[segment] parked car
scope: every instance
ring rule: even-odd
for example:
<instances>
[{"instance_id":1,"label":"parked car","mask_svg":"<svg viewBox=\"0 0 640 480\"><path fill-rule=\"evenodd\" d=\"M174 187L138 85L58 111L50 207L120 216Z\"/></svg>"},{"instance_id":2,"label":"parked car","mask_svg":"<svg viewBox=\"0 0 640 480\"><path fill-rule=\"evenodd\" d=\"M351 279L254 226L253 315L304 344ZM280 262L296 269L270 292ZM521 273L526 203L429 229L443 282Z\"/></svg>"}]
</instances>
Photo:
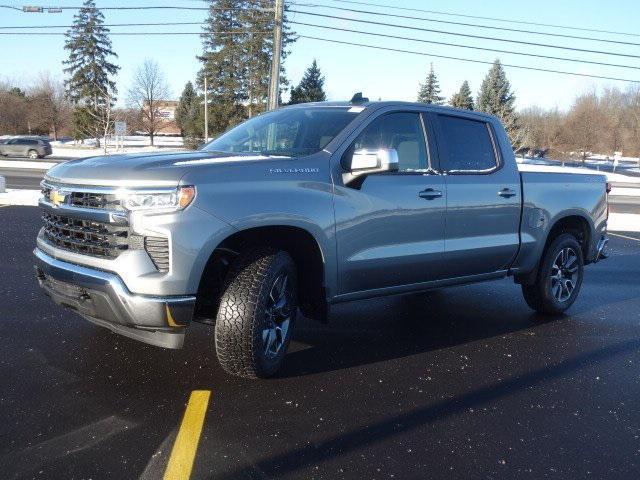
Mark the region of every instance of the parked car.
<instances>
[{"instance_id":1,"label":"parked car","mask_svg":"<svg viewBox=\"0 0 640 480\"><path fill-rule=\"evenodd\" d=\"M16 137L5 141L5 143L0 143L0 155L7 156L12 156L27 157L32 159L41 158L52 154L52 148L49 142L43 139L32 138Z\"/></svg>"},{"instance_id":2,"label":"parked car","mask_svg":"<svg viewBox=\"0 0 640 480\"><path fill-rule=\"evenodd\" d=\"M482 113L415 103L356 102L294 105L249 119L195 152L97 157L63 163L49 170L43 183L44 226L38 234L35 255L37 276L46 293L59 304L68 306L90 321L137 340L169 348L180 348L191 320L215 326L215 351L226 372L249 378L272 376L282 364L299 308L305 316L326 321L334 303L511 277L521 285L527 305L543 314L558 315L574 304L582 285L585 265L604 257L608 211L605 176L519 172L507 134L497 118Z\"/></svg>"}]
</instances>

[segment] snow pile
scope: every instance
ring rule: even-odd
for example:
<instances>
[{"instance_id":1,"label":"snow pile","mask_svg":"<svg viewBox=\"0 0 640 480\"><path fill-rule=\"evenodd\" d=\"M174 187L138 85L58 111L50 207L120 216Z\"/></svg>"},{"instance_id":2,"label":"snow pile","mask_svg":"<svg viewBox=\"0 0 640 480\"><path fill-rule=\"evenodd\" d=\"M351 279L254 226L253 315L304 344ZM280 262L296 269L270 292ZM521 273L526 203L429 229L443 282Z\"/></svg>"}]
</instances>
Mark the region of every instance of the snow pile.
<instances>
[{"instance_id":1,"label":"snow pile","mask_svg":"<svg viewBox=\"0 0 640 480\"><path fill-rule=\"evenodd\" d=\"M17 205L38 206L38 200L42 195L39 190L6 189L6 193L0 193L0 205Z\"/></svg>"}]
</instances>

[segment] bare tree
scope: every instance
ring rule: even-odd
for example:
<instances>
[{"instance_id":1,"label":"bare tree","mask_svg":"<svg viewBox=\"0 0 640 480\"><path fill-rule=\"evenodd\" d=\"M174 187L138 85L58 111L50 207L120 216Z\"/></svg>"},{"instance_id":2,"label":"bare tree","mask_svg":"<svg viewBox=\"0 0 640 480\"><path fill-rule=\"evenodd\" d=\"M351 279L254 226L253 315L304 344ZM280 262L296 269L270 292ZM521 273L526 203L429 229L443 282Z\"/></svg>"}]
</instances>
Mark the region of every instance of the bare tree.
<instances>
[{"instance_id":1,"label":"bare tree","mask_svg":"<svg viewBox=\"0 0 640 480\"><path fill-rule=\"evenodd\" d=\"M0 134L19 134L28 133L29 128L28 119L28 100L25 94L21 89L12 86L7 83L2 82L0 85Z\"/></svg>"},{"instance_id":2,"label":"bare tree","mask_svg":"<svg viewBox=\"0 0 640 480\"><path fill-rule=\"evenodd\" d=\"M594 150L597 145L602 123L601 118L601 113L599 109L599 99L595 92L577 97L568 115L565 125L567 132L568 139L573 146L577 147L583 162Z\"/></svg>"},{"instance_id":3,"label":"bare tree","mask_svg":"<svg viewBox=\"0 0 640 480\"><path fill-rule=\"evenodd\" d=\"M165 121L160 115L159 108L162 102L170 95L170 91L163 74L156 61L147 58L142 65L138 68L134 76L131 87L128 93L128 103L130 107L140 111L143 129L149 136L151 145L154 145L154 137L161 128Z\"/></svg>"},{"instance_id":4,"label":"bare tree","mask_svg":"<svg viewBox=\"0 0 640 480\"><path fill-rule=\"evenodd\" d=\"M100 140L101 136L103 140L102 144L104 155L108 155L107 146L107 136L112 133L114 128L114 122L119 119L117 112L113 109L114 99L110 92L94 83L96 90L96 100L95 105L90 106L78 107L74 110L74 127L81 135L89 137L95 137L97 146L101 147Z\"/></svg>"},{"instance_id":5,"label":"bare tree","mask_svg":"<svg viewBox=\"0 0 640 480\"><path fill-rule=\"evenodd\" d=\"M29 92L30 102L30 118L32 125L38 127L42 130L52 134L54 140L57 140L61 130L69 125L71 116L72 106L70 102L66 99L63 82L53 79L47 71L46 73L41 73L36 82Z\"/></svg>"}]
</instances>

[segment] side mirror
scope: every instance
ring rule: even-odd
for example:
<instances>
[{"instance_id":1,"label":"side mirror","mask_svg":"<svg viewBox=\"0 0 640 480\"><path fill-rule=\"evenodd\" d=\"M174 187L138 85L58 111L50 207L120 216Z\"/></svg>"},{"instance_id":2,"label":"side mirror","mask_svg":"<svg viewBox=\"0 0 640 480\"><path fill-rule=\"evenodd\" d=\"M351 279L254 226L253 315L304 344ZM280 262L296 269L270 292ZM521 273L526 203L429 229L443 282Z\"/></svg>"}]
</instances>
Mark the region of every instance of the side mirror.
<instances>
[{"instance_id":1,"label":"side mirror","mask_svg":"<svg viewBox=\"0 0 640 480\"><path fill-rule=\"evenodd\" d=\"M347 166L348 172L345 174L349 177L345 183L348 183L357 177L374 173L398 171L398 155L396 149L382 149L374 150L362 149L354 151Z\"/></svg>"}]
</instances>

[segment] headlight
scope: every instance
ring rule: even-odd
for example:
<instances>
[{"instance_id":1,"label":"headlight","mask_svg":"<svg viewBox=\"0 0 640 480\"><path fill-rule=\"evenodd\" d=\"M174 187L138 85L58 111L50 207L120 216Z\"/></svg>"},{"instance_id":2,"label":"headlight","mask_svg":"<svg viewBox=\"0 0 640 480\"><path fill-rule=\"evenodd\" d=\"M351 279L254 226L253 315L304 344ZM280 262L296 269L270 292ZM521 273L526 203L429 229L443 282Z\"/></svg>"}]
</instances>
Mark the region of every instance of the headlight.
<instances>
[{"instance_id":1,"label":"headlight","mask_svg":"<svg viewBox=\"0 0 640 480\"><path fill-rule=\"evenodd\" d=\"M131 211L149 210L156 211L163 211L180 210L185 208L191 203L195 196L196 191L194 186L183 186L175 189L167 190L154 190L146 191L142 190L134 191L127 191L119 193L118 196L121 199L123 207Z\"/></svg>"}]
</instances>

